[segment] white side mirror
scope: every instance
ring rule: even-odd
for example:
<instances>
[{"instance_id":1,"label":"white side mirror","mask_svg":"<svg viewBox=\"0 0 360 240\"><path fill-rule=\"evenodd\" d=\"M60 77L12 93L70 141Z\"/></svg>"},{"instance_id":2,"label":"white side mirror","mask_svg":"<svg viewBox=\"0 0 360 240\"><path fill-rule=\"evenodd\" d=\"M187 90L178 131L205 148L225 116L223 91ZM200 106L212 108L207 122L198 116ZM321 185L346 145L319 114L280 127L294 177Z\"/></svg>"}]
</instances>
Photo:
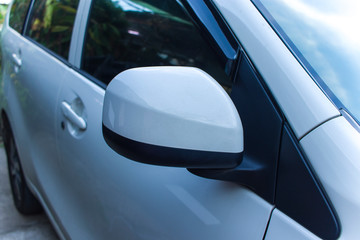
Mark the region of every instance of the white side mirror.
<instances>
[{"instance_id":1,"label":"white side mirror","mask_svg":"<svg viewBox=\"0 0 360 240\"><path fill-rule=\"evenodd\" d=\"M108 145L120 154L133 160L151 164L192 168L231 168L239 165L242 159L243 145L243 129L239 115L231 99L223 89L211 76L199 69L190 67L147 67L127 70L116 76L107 87L105 97L103 111L103 134Z\"/></svg>"}]
</instances>

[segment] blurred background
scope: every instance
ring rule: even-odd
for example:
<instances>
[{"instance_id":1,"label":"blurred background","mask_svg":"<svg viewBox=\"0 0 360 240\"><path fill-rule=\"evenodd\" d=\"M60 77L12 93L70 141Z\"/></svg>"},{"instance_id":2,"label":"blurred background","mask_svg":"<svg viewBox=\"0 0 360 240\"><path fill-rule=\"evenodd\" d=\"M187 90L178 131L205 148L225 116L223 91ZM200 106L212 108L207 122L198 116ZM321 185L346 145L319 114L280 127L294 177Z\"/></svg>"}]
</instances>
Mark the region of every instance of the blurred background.
<instances>
[{"instance_id":1,"label":"blurred background","mask_svg":"<svg viewBox=\"0 0 360 240\"><path fill-rule=\"evenodd\" d=\"M0 0L0 32L1 32L4 20L5 20L6 13L8 6L11 1L12 0ZM1 134L1 130L0 133L0 143L2 144ZM1 67L1 53L0 55L0 69ZM1 85L0 87L2 87Z\"/></svg>"},{"instance_id":2,"label":"blurred background","mask_svg":"<svg viewBox=\"0 0 360 240\"><path fill-rule=\"evenodd\" d=\"M2 25L6 14L7 7L11 0L0 0L0 29L2 29Z\"/></svg>"}]
</instances>

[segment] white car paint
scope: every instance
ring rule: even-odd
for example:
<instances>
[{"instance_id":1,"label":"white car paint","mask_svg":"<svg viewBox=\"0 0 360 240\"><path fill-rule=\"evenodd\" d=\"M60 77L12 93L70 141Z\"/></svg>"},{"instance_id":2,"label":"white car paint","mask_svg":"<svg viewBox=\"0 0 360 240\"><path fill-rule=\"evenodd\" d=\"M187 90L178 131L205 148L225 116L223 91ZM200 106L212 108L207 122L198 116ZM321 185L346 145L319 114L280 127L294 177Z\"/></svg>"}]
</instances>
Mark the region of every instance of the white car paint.
<instances>
[{"instance_id":1,"label":"white car paint","mask_svg":"<svg viewBox=\"0 0 360 240\"><path fill-rule=\"evenodd\" d=\"M300 225L292 219L277 209L274 209L272 214L270 223L268 227L266 235L265 240L289 240L287 239L296 240L302 240L306 239L311 240L319 240L319 238L305 228Z\"/></svg>"},{"instance_id":2,"label":"white car paint","mask_svg":"<svg viewBox=\"0 0 360 240\"><path fill-rule=\"evenodd\" d=\"M110 83L107 88L104 102L103 117L103 124L116 133L129 139L148 144L184 149L217 152L239 153L243 152L243 127L237 110L229 96L216 80L200 69L189 67L148 67L131 69L123 72L116 76Z\"/></svg>"},{"instance_id":3,"label":"white car paint","mask_svg":"<svg viewBox=\"0 0 360 240\"><path fill-rule=\"evenodd\" d=\"M300 141L313 167L322 183L336 210L341 223L342 230L341 239L357 239L360 233L360 230L357 223L360 223L360 194L359 190L360 182L360 135L348 121L343 117L339 117L324 124L310 133Z\"/></svg>"}]
</instances>

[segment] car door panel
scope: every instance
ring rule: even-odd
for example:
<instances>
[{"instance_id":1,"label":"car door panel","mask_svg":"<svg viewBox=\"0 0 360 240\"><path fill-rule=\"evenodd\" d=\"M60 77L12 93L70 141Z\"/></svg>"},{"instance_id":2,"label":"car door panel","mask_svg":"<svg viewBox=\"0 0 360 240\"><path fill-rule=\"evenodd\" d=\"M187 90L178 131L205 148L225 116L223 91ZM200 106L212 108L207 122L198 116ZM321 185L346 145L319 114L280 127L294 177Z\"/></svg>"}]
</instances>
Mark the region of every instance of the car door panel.
<instances>
[{"instance_id":1,"label":"car door panel","mask_svg":"<svg viewBox=\"0 0 360 240\"><path fill-rule=\"evenodd\" d=\"M57 147L55 143L55 110L51 110L56 106L56 98L62 85L63 74L67 71L68 67L30 40L20 36L9 29L5 45L11 46L11 42L16 46L8 55L16 54L21 61L21 67L13 65L12 67L13 73L8 74L13 77L9 83L8 89L10 109L12 110L10 119L15 123L14 131L17 144L23 146L19 149L22 160L22 164L28 180L39 186L41 193L44 189L51 192L56 184L53 182L57 167ZM54 76L53 72L59 73Z\"/></svg>"},{"instance_id":2,"label":"car door panel","mask_svg":"<svg viewBox=\"0 0 360 240\"><path fill-rule=\"evenodd\" d=\"M71 220L65 224L70 236L96 238L113 238L121 236L127 239L203 239L228 239L247 238L262 239L272 209L271 205L247 189L238 185L224 182L205 179L193 175L185 169L154 166L138 163L122 157L117 154L108 147L102 136L101 126L102 122L102 105L104 94L104 90L90 81L79 73L72 70L66 77L66 83L60 95L60 101L70 102L78 98L82 100L87 118L87 129L77 135L73 135L66 124L65 129L61 129L61 122L66 120L58 105L57 124L60 164L63 177L62 188L65 192L63 200Z\"/></svg>"},{"instance_id":3,"label":"car door panel","mask_svg":"<svg viewBox=\"0 0 360 240\"><path fill-rule=\"evenodd\" d=\"M24 43L20 34L10 28L5 28L2 32L3 37L2 38L2 55L3 83L3 87L5 95L3 100L9 107L7 113L17 144L24 145L28 140L28 134L20 135L22 132L26 133L25 122L22 116L23 114L21 109L25 108L24 107L24 101L19 101L18 94L22 92L19 88L19 80L20 70L16 74L15 69L16 67L12 59L12 54L19 54L20 49L24 48ZM28 159L30 148L21 148L19 152L21 158L25 160L25 163L23 167L25 171L29 172L29 176L34 180L35 176L33 169L25 159Z\"/></svg>"}]
</instances>

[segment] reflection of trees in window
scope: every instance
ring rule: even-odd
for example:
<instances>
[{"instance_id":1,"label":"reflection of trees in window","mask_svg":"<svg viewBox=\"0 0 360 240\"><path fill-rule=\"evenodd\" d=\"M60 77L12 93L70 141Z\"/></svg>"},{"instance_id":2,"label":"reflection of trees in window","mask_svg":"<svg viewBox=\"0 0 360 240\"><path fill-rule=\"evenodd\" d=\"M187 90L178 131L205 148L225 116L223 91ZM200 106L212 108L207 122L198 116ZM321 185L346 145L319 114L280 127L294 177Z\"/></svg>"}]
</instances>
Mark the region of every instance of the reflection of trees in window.
<instances>
[{"instance_id":1,"label":"reflection of trees in window","mask_svg":"<svg viewBox=\"0 0 360 240\"><path fill-rule=\"evenodd\" d=\"M105 54L112 53L115 57L118 56L122 49L116 48L121 46L117 43L124 37L120 30L126 27L125 14L121 8L117 6L113 1L109 0L96 0L92 6L91 17L88 23L86 50L87 55L94 56L102 56Z\"/></svg>"},{"instance_id":2,"label":"reflection of trees in window","mask_svg":"<svg viewBox=\"0 0 360 240\"><path fill-rule=\"evenodd\" d=\"M25 18L29 7L30 1L31 0L15 0L12 5L10 13L9 25L18 32L21 33L23 28Z\"/></svg>"},{"instance_id":3,"label":"reflection of trees in window","mask_svg":"<svg viewBox=\"0 0 360 240\"><path fill-rule=\"evenodd\" d=\"M169 66L173 65L190 66L196 66L212 74L215 78L219 77L224 78L225 74L223 70L218 63L217 59L212 50L202 38L198 31L177 1L165 0L160 1L140 0L94 0L88 26L82 66L83 69L100 80L107 84L110 80L120 72L129 68L145 66Z\"/></svg>"},{"instance_id":4,"label":"reflection of trees in window","mask_svg":"<svg viewBox=\"0 0 360 240\"><path fill-rule=\"evenodd\" d=\"M66 59L67 59L69 50L73 26L75 19L78 0L36 0L33 7L30 22L30 27L28 30L28 35L35 40L43 45Z\"/></svg>"}]
</instances>

